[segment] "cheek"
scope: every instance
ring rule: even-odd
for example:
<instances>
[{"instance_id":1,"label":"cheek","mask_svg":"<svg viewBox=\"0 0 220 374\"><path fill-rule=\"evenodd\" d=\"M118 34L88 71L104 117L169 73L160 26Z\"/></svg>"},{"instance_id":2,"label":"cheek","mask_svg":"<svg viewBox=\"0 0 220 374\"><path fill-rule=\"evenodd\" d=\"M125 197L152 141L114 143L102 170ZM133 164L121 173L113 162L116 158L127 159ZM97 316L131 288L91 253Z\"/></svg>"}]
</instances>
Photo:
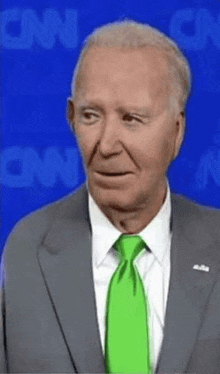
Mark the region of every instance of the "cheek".
<instances>
[{"instance_id":1,"label":"cheek","mask_svg":"<svg viewBox=\"0 0 220 374\"><path fill-rule=\"evenodd\" d=\"M164 164L165 162L166 164L170 162L172 158L173 152L173 143L171 139L167 139L165 140L164 140L162 148L161 146L162 151L162 155L161 155L164 160Z\"/></svg>"},{"instance_id":2,"label":"cheek","mask_svg":"<svg viewBox=\"0 0 220 374\"><path fill-rule=\"evenodd\" d=\"M172 159L173 153L173 143L171 133L170 136L162 137L155 136L150 139L146 142L139 143L139 147L136 147L136 150L134 150L133 154L139 164L141 164L146 167L161 169L166 169Z\"/></svg>"},{"instance_id":3,"label":"cheek","mask_svg":"<svg viewBox=\"0 0 220 374\"><path fill-rule=\"evenodd\" d=\"M84 159L87 161L89 157L90 154L92 153L93 145L92 137L88 130L86 131L81 128L83 127L78 126L77 125L75 130L76 132L76 139Z\"/></svg>"}]
</instances>

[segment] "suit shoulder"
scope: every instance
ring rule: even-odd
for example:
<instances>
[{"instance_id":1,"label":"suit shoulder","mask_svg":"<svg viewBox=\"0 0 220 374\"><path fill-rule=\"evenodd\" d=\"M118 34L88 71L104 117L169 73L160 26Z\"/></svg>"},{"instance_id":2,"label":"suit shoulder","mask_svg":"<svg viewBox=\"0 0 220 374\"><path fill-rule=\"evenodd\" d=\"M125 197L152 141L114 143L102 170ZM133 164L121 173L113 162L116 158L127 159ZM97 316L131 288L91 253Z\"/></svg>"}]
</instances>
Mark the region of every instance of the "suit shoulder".
<instances>
[{"instance_id":1,"label":"suit shoulder","mask_svg":"<svg viewBox=\"0 0 220 374\"><path fill-rule=\"evenodd\" d=\"M214 233L214 235L220 239L220 210L216 208L201 205L182 196L172 194L172 202L174 209L178 209L184 219L190 222L196 222L204 227L204 229Z\"/></svg>"},{"instance_id":2,"label":"suit shoulder","mask_svg":"<svg viewBox=\"0 0 220 374\"><path fill-rule=\"evenodd\" d=\"M22 243L25 243L25 248L29 245L34 245L38 247L44 239L44 238L50 227L57 218L61 218L66 215L74 214L73 206L79 205L79 200L81 200L81 196L84 192L82 188L80 190L65 196L64 197L33 212L23 218L19 221L17 223L12 230L6 242L5 246L4 251L16 246L21 248Z\"/></svg>"}]
</instances>

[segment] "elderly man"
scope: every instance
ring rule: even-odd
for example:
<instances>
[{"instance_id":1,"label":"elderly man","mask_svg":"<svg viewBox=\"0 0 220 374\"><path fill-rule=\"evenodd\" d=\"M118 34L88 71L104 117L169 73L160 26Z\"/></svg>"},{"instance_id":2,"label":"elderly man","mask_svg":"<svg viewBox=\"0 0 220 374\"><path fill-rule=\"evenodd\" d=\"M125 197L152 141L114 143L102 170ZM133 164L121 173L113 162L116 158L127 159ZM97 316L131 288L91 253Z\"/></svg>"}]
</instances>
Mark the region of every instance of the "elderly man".
<instances>
[{"instance_id":1,"label":"elderly man","mask_svg":"<svg viewBox=\"0 0 220 374\"><path fill-rule=\"evenodd\" d=\"M2 302L4 348L1 352L1 370L15 373L177 373L216 374L220 372L220 215L218 211L202 208L182 198L171 195L166 177L167 168L179 152L184 133L184 109L190 88L190 75L188 63L174 42L151 26L125 21L104 26L94 32L86 41L74 74L72 97L69 101L69 119L78 141L84 160L87 173L87 185L75 193L31 215L18 224L9 238L4 255L4 268Z\"/></svg>"}]
</instances>

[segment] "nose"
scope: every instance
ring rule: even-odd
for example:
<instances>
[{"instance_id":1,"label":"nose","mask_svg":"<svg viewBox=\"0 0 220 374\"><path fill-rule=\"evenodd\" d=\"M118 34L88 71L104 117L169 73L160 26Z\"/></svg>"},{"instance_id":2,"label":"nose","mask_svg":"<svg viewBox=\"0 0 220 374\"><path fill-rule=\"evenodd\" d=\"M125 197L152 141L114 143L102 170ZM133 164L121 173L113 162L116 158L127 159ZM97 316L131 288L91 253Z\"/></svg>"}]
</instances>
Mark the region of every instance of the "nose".
<instances>
[{"instance_id":1,"label":"nose","mask_svg":"<svg viewBox=\"0 0 220 374\"><path fill-rule=\"evenodd\" d=\"M99 142L99 149L98 147L100 154L104 157L109 157L120 153L122 149L122 146L120 140L120 121L115 116L110 117L110 116L104 120L103 123L101 130Z\"/></svg>"}]
</instances>

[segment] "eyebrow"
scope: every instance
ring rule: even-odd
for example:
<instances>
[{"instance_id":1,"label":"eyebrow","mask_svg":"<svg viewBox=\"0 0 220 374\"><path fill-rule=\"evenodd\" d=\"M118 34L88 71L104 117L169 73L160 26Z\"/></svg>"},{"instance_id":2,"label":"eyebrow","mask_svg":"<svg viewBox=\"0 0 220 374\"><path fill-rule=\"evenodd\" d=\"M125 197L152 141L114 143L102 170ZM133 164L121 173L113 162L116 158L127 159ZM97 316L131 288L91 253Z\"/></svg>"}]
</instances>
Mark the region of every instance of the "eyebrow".
<instances>
[{"instance_id":1,"label":"eyebrow","mask_svg":"<svg viewBox=\"0 0 220 374\"><path fill-rule=\"evenodd\" d=\"M135 114L140 116L143 117L149 117L152 113L152 111L148 108L144 107L144 108L130 106L123 108L124 107L120 107L116 110L121 114L130 113L135 115Z\"/></svg>"},{"instance_id":2,"label":"eyebrow","mask_svg":"<svg viewBox=\"0 0 220 374\"><path fill-rule=\"evenodd\" d=\"M128 113L141 116L142 117L149 117L151 114L152 116L152 111L148 108L144 107L126 106L125 107L119 106L116 110L119 114L123 115ZM102 105L98 104L96 103L98 102L94 102L90 101L92 102L84 103L79 106L79 111L82 112L87 109L91 109L96 110L103 112L104 112Z\"/></svg>"},{"instance_id":3,"label":"eyebrow","mask_svg":"<svg viewBox=\"0 0 220 374\"><path fill-rule=\"evenodd\" d=\"M95 103L89 102L91 103L86 103L79 106L79 111L82 112L85 110L86 110L90 109L99 111L103 112L103 110L102 106Z\"/></svg>"}]
</instances>

